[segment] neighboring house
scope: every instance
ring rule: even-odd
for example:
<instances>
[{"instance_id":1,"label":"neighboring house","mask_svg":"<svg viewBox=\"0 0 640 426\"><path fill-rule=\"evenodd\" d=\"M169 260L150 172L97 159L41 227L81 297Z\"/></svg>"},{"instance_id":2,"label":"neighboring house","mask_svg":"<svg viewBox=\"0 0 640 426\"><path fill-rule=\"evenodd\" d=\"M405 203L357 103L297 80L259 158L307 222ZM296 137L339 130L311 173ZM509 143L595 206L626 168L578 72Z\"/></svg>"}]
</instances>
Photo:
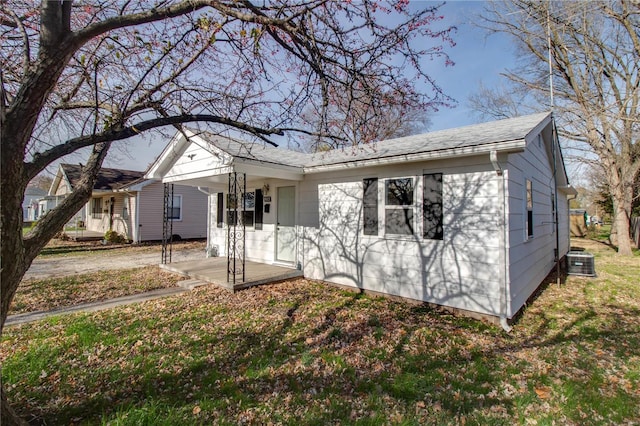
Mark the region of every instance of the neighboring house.
<instances>
[{"instance_id":1,"label":"neighboring house","mask_svg":"<svg viewBox=\"0 0 640 426\"><path fill-rule=\"evenodd\" d=\"M209 249L223 256L301 268L305 277L380 293L428 302L487 317L500 318L504 326L523 306L557 262L569 249L569 196L576 193L568 181L551 114L539 114L390 140L348 149L309 154L252 144L188 130L178 133L147 172L146 177L209 189ZM245 181L246 191L237 191L237 182ZM228 236L241 245L229 245Z\"/></svg>"},{"instance_id":2,"label":"neighboring house","mask_svg":"<svg viewBox=\"0 0 640 426\"><path fill-rule=\"evenodd\" d=\"M164 185L160 182L143 178L145 172L106 168L102 168L98 174L91 199L83 210L81 216L87 230L103 233L109 230L115 231L134 242L161 240L163 236ZM173 210L167 214L172 223L172 235L185 239L207 237L207 196L196 188L188 186L175 185L173 191ZM50 196L64 196L72 191L81 174L81 165L61 164L49 190Z\"/></svg>"},{"instance_id":3,"label":"neighboring house","mask_svg":"<svg viewBox=\"0 0 640 426\"><path fill-rule=\"evenodd\" d=\"M38 200L45 196L47 192L39 188L31 187L27 187L22 205L23 211L23 221L36 221L39 216L39 207Z\"/></svg>"},{"instance_id":4,"label":"neighboring house","mask_svg":"<svg viewBox=\"0 0 640 426\"><path fill-rule=\"evenodd\" d=\"M40 218L54 208L64 199L64 195L46 195L38 199L37 214L36 212L37 218Z\"/></svg>"}]
</instances>

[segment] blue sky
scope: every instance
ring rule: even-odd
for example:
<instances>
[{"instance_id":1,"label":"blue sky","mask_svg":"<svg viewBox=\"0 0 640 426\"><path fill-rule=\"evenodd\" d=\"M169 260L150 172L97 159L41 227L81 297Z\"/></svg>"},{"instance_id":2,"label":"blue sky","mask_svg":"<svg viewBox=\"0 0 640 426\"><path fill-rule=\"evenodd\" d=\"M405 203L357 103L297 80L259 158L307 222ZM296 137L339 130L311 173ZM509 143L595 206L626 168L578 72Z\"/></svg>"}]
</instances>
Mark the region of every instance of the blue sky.
<instances>
[{"instance_id":1,"label":"blue sky","mask_svg":"<svg viewBox=\"0 0 640 426\"><path fill-rule=\"evenodd\" d=\"M497 87L500 83L500 73L514 64L513 46L506 37L498 35L487 36L483 30L473 25L477 14L483 9L484 1L449 1L440 10L445 19L441 25L454 25L459 29L453 36L457 46L445 48L456 65L446 68L442 61L436 60L432 62L430 73L446 93L458 101L456 108L444 108L432 115L430 131L445 129L476 123L480 121L476 113L469 108L467 100L469 95L477 91L481 82L487 87ZM115 147L129 146L127 152L121 149L112 150L104 166L135 170L144 170L160 153L169 140L147 139L143 140L118 142ZM413 3L418 7L428 4L438 4L438 2L414 1Z\"/></svg>"}]
</instances>

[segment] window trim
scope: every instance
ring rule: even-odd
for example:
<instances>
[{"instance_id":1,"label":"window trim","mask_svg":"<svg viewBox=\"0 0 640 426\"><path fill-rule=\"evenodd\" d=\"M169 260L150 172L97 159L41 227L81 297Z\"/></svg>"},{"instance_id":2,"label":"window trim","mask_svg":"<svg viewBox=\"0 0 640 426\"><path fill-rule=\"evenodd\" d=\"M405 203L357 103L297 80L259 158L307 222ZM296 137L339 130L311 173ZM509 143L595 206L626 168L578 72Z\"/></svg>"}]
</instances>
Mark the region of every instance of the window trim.
<instances>
[{"instance_id":1,"label":"window trim","mask_svg":"<svg viewBox=\"0 0 640 426\"><path fill-rule=\"evenodd\" d=\"M171 217L167 214L167 218L168 220L177 221L182 221L183 219L183 198L182 194L173 194L173 198L171 207L175 210L175 198L178 197L179 201L178 206L179 204L179 215L177 218ZM168 210L169 206L167 206Z\"/></svg>"},{"instance_id":2,"label":"window trim","mask_svg":"<svg viewBox=\"0 0 640 426\"><path fill-rule=\"evenodd\" d=\"M400 237L411 237L416 235L417 214L416 207L417 182L415 176L397 176L399 177L384 178L383 192L384 198L382 207L383 211L383 218L384 222L383 227L385 237L387 236L391 236L395 238ZM409 180L411 183L411 204L389 204L389 183L392 181L398 181L401 180ZM399 210L404 212L409 211L411 212L411 223L404 222L408 227L410 232L406 233L394 232L390 232L388 228L387 212L392 210Z\"/></svg>"},{"instance_id":3,"label":"window trim","mask_svg":"<svg viewBox=\"0 0 640 426\"><path fill-rule=\"evenodd\" d=\"M103 214L103 198L101 197L93 197L92 200L91 213L91 217L94 219L101 219Z\"/></svg>"}]
</instances>

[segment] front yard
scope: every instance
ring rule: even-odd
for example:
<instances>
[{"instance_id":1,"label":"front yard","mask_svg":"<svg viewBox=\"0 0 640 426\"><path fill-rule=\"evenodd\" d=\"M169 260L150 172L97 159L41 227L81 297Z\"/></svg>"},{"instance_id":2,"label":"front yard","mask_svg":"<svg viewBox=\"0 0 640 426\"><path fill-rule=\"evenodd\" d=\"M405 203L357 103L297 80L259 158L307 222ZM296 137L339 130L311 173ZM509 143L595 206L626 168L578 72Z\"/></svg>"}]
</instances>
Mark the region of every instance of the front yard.
<instances>
[{"instance_id":1,"label":"front yard","mask_svg":"<svg viewBox=\"0 0 640 426\"><path fill-rule=\"evenodd\" d=\"M77 314L6 329L0 347L3 380L16 409L35 423L58 424L362 424L637 424L640 403L640 259L618 259L606 245L584 240L573 242L596 255L597 278L569 276L559 288L554 279L524 313L510 334L480 322L437 313L425 307L343 291L323 284L301 280L259 287L234 294L209 286L177 297L90 314Z\"/></svg>"}]
</instances>

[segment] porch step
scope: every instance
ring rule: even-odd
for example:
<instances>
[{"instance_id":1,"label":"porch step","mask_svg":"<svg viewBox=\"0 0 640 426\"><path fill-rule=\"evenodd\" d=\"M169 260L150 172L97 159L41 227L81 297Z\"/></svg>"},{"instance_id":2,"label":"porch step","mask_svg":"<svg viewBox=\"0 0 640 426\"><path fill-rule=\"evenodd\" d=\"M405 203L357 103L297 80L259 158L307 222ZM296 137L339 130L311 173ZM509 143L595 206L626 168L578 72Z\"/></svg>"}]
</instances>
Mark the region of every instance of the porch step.
<instances>
[{"instance_id":1,"label":"porch step","mask_svg":"<svg viewBox=\"0 0 640 426\"><path fill-rule=\"evenodd\" d=\"M188 280L184 280L177 283L178 286L188 290L192 290L195 288L205 285L210 284L207 282L202 280L196 279L186 279Z\"/></svg>"}]
</instances>

